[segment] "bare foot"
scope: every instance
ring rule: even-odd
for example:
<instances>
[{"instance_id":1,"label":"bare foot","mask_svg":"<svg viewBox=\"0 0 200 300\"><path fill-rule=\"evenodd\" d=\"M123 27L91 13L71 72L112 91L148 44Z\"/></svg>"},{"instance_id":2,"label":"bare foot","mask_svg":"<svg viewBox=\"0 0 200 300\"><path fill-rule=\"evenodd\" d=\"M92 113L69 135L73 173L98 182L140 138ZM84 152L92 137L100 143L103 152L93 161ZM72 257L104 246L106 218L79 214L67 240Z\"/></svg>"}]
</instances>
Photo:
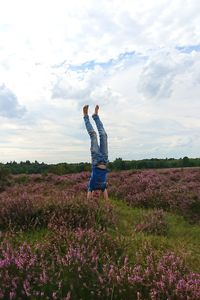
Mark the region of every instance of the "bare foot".
<instances>
[{"instance_id":1,"label":"bare foot","mask_svg":"<svg viewBox=\"0 0 200 300\"><path fill-rule=\"evenodd\" d=\"M83 112L84 116L88 115L88 111L89 105L85 105L83 108Z\"/></svg>"},{"instance_id":2,"label":"bare foot","mask_svg":"<svg viewBox=\"0 0 200 300\"><path fill-rule=\"evenodd\" d=\"M96 105L94 115L98 115L99 105Z\"/></svg>"}]
</instances>

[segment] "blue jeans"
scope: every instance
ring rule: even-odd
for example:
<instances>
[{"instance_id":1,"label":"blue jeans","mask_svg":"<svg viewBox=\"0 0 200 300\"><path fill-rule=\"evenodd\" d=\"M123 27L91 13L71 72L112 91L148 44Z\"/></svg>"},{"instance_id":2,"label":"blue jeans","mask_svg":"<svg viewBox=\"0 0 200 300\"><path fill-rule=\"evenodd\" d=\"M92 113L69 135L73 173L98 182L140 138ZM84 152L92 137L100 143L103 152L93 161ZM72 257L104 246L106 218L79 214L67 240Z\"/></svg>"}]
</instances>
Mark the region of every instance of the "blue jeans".
<instances>
[{"instance_id":1,"label":"blue jeans","mask_svg":"<svg viewBox=\"0 0 200 300\"><path fill-rule=\"evenodd\" d=\"M107 135L104 128L102 123L98 115L93 115L92 117L94 120L96 124L98 130L100 142L100 145L98 145L97 135L91 123L90 124L89 116L87 115L85 116L84 117L85 125L91 140L91 147L90 149L91 151L92 165L97 165L100 163L107 164L108 162L108 152L107 139Z\"/></svg>"}]
</instances>

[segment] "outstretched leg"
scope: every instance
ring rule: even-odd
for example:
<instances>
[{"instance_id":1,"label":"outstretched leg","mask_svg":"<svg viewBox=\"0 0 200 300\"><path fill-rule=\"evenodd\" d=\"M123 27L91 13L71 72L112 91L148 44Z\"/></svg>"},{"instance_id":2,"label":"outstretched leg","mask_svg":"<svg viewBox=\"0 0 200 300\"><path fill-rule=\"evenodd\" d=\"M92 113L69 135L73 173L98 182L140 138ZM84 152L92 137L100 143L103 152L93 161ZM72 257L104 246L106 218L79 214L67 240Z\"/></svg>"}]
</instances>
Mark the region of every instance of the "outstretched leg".
<instances>
[{"instance_id":1,"label":"outstretched leg","mask_svg":"<svg viewBox=\"0 0 200 300\"><path fill-rule=\"evenodd\" d=\"M99 133L100 141L100 151L102 155L103 158L103 162L106 163L108 162L108 147L107 138L107 134L103 126L103 124L100 119L98 113L99 107L100 106L96 105L94 114L92 116L95 122Z\"/></svg>"},{"instance_id":2,"label":"outstretched leg","mask_svg":"<svg viewBox=\"0 0 200 300\"><path fill-rule=\"evenodd\" d=\"M100 149L98 144L97 135L94 129L93 128L92 124L90 122L88 114L88 110L89 106L87 105L83 107L83 112L85 125L91 140L91 146L90 151L91 149L92 164L94 165L98 164L99 160L100 160L101 154Z\"/></svg>"}]
</instances>

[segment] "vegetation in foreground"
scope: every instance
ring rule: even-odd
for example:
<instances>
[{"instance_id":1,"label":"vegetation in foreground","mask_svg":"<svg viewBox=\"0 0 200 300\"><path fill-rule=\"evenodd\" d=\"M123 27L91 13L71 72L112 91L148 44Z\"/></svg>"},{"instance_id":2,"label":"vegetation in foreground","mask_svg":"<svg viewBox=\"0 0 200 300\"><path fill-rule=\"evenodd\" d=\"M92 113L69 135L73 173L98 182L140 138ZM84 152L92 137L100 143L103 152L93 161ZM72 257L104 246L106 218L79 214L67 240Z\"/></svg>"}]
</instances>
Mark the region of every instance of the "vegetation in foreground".
<instances>
[{"instance_id":1,"label":"vegetation in foreground","mask_svg":"<svg viewBox=\"0 0 200 300\"><path fill-rule=\"evenodd\" d=\"M11 186L7 187L0 195L0 299L146 299L191 299L195 300L200 298L200 258L199 254L200 236L199 215L198 211L200 200L200 170L170 170L110 173L109 187L112 197L111 203L108 205L102 200L95 199L91 201L85 200L85 189L89 173L84 173L62 176L50 175L26 175L14 176L10 181Z\"/></svg>"}]
</instances>

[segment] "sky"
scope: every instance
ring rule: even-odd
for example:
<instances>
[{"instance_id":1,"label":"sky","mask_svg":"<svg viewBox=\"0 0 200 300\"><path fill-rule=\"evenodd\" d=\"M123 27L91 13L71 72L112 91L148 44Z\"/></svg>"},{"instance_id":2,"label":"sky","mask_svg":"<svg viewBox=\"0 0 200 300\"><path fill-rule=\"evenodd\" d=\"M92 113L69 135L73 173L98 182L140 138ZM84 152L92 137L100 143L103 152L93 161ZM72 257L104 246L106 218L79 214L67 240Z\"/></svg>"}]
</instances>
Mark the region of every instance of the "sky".
<instances>
[{"instance_id":1,"label":"sky","mask_svg":"<svg viewBox=\"0 0 200 300\"><path fill-rule=\"evenodd\" d=\"M88 103L91 116L97 103L100 107L99 113L108 135L109 153L110 162L119 157L125 160L134 160L149 158L161 158L200 157L200 9L200 0L82 0L51 0L0 0L0 162L35 160L46 163L73 162L83 162L90 161L90 140L86 131L82 115L82 106Z\"/></svg>"}]
</instances>

